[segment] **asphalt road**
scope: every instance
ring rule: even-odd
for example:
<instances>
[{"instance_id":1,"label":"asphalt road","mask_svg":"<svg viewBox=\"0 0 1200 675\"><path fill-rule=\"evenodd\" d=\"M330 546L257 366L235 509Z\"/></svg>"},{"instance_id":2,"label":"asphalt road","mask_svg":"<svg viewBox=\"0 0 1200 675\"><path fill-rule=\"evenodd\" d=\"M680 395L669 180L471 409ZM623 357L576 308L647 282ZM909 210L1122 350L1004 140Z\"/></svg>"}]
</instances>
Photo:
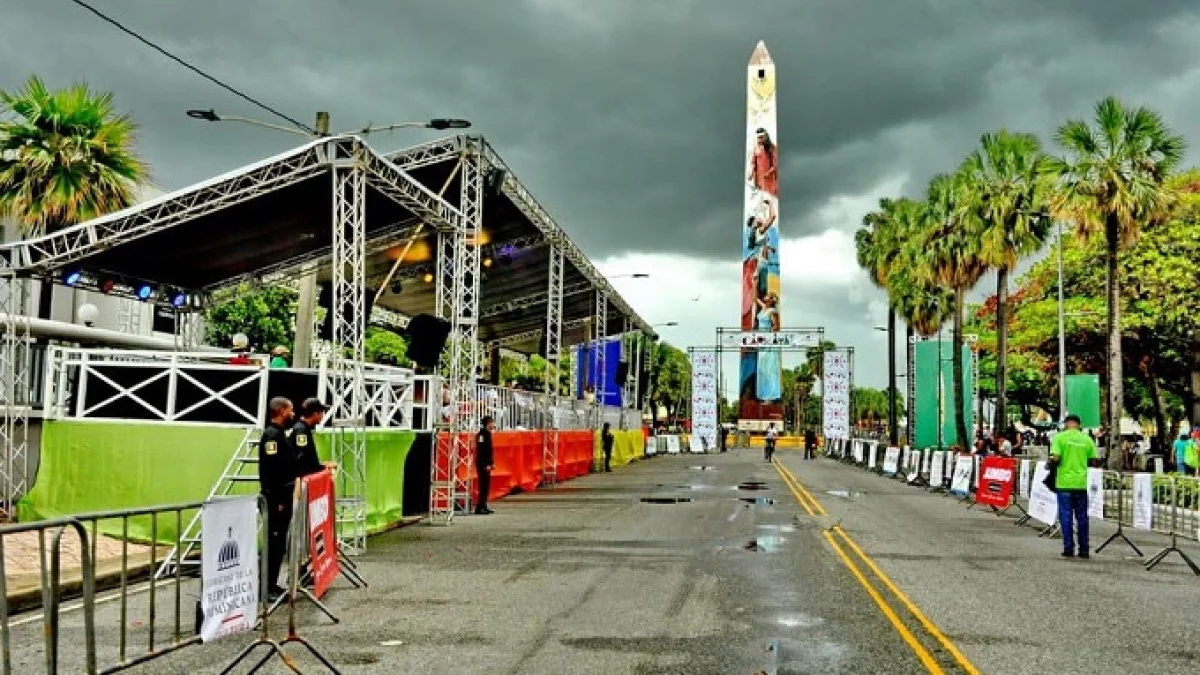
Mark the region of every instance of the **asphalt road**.
<instances>
[{"instance_id":1,"label":"asphalt road","mask_svg":"<svg viewBox=\"0 0 1200 675\"><path fill-rule=\"evenodd\" d=\"M782 472L762 461L759 451L740 450L723 455L663 457L497 502L494 516L457 518L450 527L413 526L373 539L359 566L372 587L354 591L341 582L326 598L342 622L334 626L308 606L298 613L299 631L346 673L714 673L964 673L1193 673L1200 664L1195 608L1200 606L1200 581L1174 561L1149 573L1114 549L1087 561L1060 560L1057 542L1038 538L1035 530L926 492L828 460L803 461L797 451L781 451ZM248 640L234 636L210 645L190 647L129 672L197 674L218 672ZM40 625L35 620L14 628L15 670L39 663ZM119 621L115 602L98 608L102 663L113 662ZM63 615L63 672L74 672L81 656L78 612ZM144 639L147 621L143 594L126 619L134 639ZM297 644L287 646L304 672L321 672ZM170 593L156 623L160 631L170 629ZM277 662L260 672L288 672ZM802 485L789 487L788 472ZM185 604L195 591L183 588Z\"/></svg>"}]
</instances>

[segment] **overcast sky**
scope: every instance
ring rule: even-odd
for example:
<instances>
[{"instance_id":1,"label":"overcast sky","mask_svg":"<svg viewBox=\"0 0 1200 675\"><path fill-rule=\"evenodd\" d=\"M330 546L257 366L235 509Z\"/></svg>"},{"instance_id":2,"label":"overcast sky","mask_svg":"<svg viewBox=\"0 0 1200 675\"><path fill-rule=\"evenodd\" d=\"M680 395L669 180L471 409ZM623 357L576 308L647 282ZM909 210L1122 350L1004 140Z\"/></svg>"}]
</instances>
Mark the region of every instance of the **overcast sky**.
<instances>
[{"instance_id":1,"label":"overcast sky","mask_svg":"<svg viewBox=\"0 0 1200 675\"><path fill-rule=\"evenodd\" d=\"M824 326L832 340L857 347L857 383L882 387L886 360L883 335L870 329L885 320L883 299L855 266L852 233L880 196L918 195L931 174L953 168L982 134L1001 127L1048 136L1062 119L1088 115L1095 101L1109 93L1156 108L1189 139L1200 139L1200 3L1190 0L786 0L735 3L724 0L540 0L395 2L391 0L212 0L186 3L149 0L95 0L96 6L201 67L306 123L317 109L331 111L335 130L439 116L470 118L582 248L608 273L650 272L652 279L614 282L647 320L681 324L661 331L675 345L712 344L713 328L738 320L746 62L757 40L765 39L778 67L784 326ZM0 23L0 87L11 88L36 72L58 87L78 80L115 93L118 105L142 124L138 148L163 188L175 189L295 145L295 137L251 128L190 121L185 109L208 108L269 120L268 116L115 30L68 0L9 0ZM426 140L431 132L411 131L371 139L384 150Z\"/></svg>"}]
</instances>

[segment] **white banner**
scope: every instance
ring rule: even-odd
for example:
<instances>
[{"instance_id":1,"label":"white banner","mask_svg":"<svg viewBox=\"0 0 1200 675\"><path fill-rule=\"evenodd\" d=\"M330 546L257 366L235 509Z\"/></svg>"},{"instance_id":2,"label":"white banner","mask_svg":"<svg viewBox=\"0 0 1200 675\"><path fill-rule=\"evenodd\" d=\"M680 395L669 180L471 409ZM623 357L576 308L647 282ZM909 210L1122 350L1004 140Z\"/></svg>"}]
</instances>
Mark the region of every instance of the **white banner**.
<instances>
[{"instance_id":1,"label":"white banner","mask_svg":"<svg viewBox=\"0 0 1200 675\"><path fill-rule=\"evenodd\" d=\"M819 346L820 340L820 333L816 331L790 331L783 329L777 332L761 331L725 332L720 334L720 346L724 348L748 348L765 347L788 348L806 348Z\"/></svg>"},{"instance_id":2,"label":"white banner","mask_svg":"<svg viewBox=\"0 0 1200 675\"><path fill-rule=\"evenodd\" d=\"M251 630L257 621L260 580L259 572L257 496L223 498L206 503L202 509L202 584L201 607L203 615L201 638L206 642L231 634Z\"/></svg>"},{"instance_id":3,"label":"white banner","mask_svg":"<svg viewBox=\"0 0 1200 675\"><path fill-rule=\"evenodd\" d=\"M1030 471L1032 463L1030 459L1024 459L1020 460L1018 494L1022 497L1028 499L1030 496Z\"/></svg>"},{"instance_id":4,"label":"white banner","mask_svg":"<svg viewBox=\"0 0 1200 675\"><path fill-rule=\"evenodd\" d=\"M953 476L955 463L957 456L954 452L946 451L945 454L945 463L944 472L945 476Z\"/></svg>"},{"instance_id":5,"label":"white banner","mask_svg":"<svg viewBox=\"0 0 1200 675\"><path fill-rule=\"evenodd\" d=\"M1104 519L1104 470L1099 468L1087 468L1088 494L1088 514L1089 518Z\"/></svg>"},{"instance_id":6,"label":"white banner","mask_svg":"<svg viewBox=\"0 0 1200 675\"><path fill-rule=\"evenodd\" d=\"M1136 473L1133 478L1133 519L1132 524L1135 529L1148 530L1152 529L1153 503L1153 492L1152 475L1148 473Z\"/></svg>"},{"instance_id":7,"label":"white banner","mask_svg":"<svg viewBox=\"0 0 1200 675\"><path fill-rule=\"evenodd\" d=\"M919 477L923 461L923 451L919 450L911 450L909 457L909 468L907 476L907 481L911 483L917 480Z\"/></svg>"},{"instance_id":8,"label":"white banner","mask_svg":"<svg viewBox=\"0 0 1200 675\"><path fill-rule=\"evenodd\" d=\"M825 438L848 438L850 431L851 365L849 353L844 351L826 351L823 356L823 375L822 390L824 414L823 427Z\"/></svg>"},{"instance_id":9,"label":"white banner","mask_svg":"<svg viewBox=\"0 0 1200 675\"><path fill-rule=\"evenodd\" d=\"M1039 461L1036 465L1030 489L1028 512L1031 517L1047 525L1054 525L1057 521L1058 514L1057 501L1057 495L1047 487L1044 482L1049 473L1046 461Z\"/></svg>"},{"instance_id":10,"label":"white banner","mask_svg":"<svg viewBox=\"0 0 1200 675\"><path fill-rule=\"evenodd\" d=\"M963 455L956 457L951 483L950 491L952 494L967 495L969 491L974 458L972 456Z\"/></svg>"},{"instance_id":11,"label":"white banner","mask_svg":"<svg viewBox=\"0 0 1200 675\"><path fill-rule=\"evenodd\" d=\"M944 451L935 451L931 462L930 471L930 484L935 487L941 487L944 480Z\"/></svg>"},{"instance_id":12,"label":"white banner","mask_svg":"<svg viewBox=\"0 0 1200 675\"><path fill-rule=\"evenodd\" d=\"M877 451L878 443L873 442L868 445L867 452L867 468L873 470L877 464Z\"/></svg>"},{"instance_id":13,"label":"white banner","mask_svg":"<svg viewBox=\"0 0 1200 675\"><path fill-rule=\"evenodd\" d=\"M692 406L691 429L691 451L695 453L713 449L717 447L718 405L716 368L716 352L712 350L694 350L691 355L692 363Z\"/></svg>"},{"instance_id":14,"label":"white banner","mask_svg":"<svg viewBox=\"0 0 1200 675\"><path fill-rule=\"evenodd\" d=\"M900 448L896 447L888 447L885 452L883 467L883 474L886 476L893 476L897 473L900 456Z\"/></svg>"},{"instance_id":15,"label":"white banner","mask_svg":"<svg viewBox=\"0 0 1200 675\"><path fill-rule=\"evenodd\" d=\"M666 436L666 452L670 454L680 454L680 440L678 436L670 435L672 436Z\"/></svg>"},{"instance_id":16,"label":"white banner","mask_svg":"<svg viewBox=\"0 0 1200 675\"><path fill-rule=\"evenodd\" d=\"M857 441L854 443L853 458L855 463L859 464L863 463L864 459L865 443L861 441Z\"/></svg>"},{"instance_id":17,"label":"white banner","mask_svg":"<svg viewBox=\"0 0 1200 675\"><path fill-rule=\"evenodd\" d=\"M974 487L978 490L980 483L981 476L980 465L980 457L977 455L972 456L973 462L973 477Z\"/></svg>"}]
</instances>

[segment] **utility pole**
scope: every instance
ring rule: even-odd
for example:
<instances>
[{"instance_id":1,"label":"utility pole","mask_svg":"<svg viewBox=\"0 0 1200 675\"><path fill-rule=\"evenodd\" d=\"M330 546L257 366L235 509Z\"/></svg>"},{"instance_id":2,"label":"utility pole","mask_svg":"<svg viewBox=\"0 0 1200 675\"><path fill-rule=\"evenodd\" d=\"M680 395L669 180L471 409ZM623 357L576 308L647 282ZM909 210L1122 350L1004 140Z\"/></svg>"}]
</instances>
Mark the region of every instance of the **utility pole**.
<instances>
[{"instance_id":1,"label":"utility pole","mask_svg":"<svg viewBox=\"0 0 1200 675\"><path fill-rule=\"evenodd\" d=\"M1067 413L1066 389L1065 385L1066 371L1064 292L1063 249L1063 238L1062 223L1057 222L1057 235L1058 243L1057 247L1058 287L1057 291L1058 297L1058 359L1059 391L1059 422L1063 421Z\"/></svg>"},{"instance_id":2,"label":"utility pole","mask_svg":"<svg viewBox=\"0 0 1200 675\"><path fill-rule=\"evenodd\" d=\"M299 280L299 295L297 305L295 340L293 355L293 367L307 368L312 366L317 287L317 268L315 263L304 270ZM330 132L330 114L322 111L316 113L315 129L320 136L327 136Z\"/></svg>"}]
</instances>

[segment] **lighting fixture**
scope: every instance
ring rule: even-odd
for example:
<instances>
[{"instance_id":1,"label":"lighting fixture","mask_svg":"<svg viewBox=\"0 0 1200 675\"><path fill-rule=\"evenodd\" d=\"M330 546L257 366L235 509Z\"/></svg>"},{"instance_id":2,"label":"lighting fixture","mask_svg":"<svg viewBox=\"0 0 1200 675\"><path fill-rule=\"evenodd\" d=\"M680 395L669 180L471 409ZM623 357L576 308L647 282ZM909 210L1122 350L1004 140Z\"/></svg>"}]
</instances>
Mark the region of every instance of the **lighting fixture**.
<instances>
[{"instance_id":1,"label":"lighting fixture","mask_svg":"<svg viewBox=\"0 0 1200 675\"><path fill-rule=\"evenodd\" d=\"M137 286L135 291L136 297L140 300L145 301L149 299L153 293L153 289L151 285L147 283L142 283Z\"/></svg>"},{"instance_id":2,"label":"lighting fixture","mask_svg":"<svg viewBox=\"0 0 1200 675\"><path fill-rule=\"evenodd\" d=\"M434 281L434 276L431 272L426 272L422 278L425 284L430 284Z\"/></svg>"},{"instance_id":3,"label":"lighting fixture","mask_svg":"<svg viewBox=\"0 0 1200 675\"><path fill-rule=\"evenodd\" d=\"M186 293L178 290L172 292L171 297L171 305L177 309L185 306L188 302L188 297Z\"/></svg>"},{"instance_id":4,"label":"lighting fixture","mask_svg":"<svg viewBox=\"0 0 1200 675\"><path fill-rule=\"evenodd\" d=\"M72 267L63 272L62 281L65 286L76 286L82 279L82 271L76 267Z\"/></svg>"}]
</instances>

